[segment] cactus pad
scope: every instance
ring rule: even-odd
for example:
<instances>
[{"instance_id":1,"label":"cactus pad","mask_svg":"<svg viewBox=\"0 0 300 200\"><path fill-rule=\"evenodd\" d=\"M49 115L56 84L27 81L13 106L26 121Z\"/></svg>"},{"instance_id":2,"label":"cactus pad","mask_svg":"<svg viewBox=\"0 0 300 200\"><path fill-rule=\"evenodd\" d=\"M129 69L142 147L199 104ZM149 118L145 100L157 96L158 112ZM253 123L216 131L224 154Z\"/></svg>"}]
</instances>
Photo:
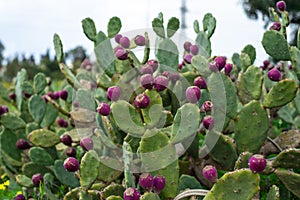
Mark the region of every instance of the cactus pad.
<instances>
[{"instance_id":1,"label":"cactus pad","mask_svg":"<svg viewBox=\"0 0 300 200\"><path fill-rule=\"evenodd\" d=\"M47 130L43 129L39 129L31 132L27 137L30 142L37 146L46 147L51 147L55 145L60 142L60 138L58 134L54 132Z\"/></svg>"},{"instance_id":2,"label":"cactus pad","mask_svg":"<svg viewBox=\"0 0 300 200\"><path fill-rule=\"evenodd\" d=\"M72 188L79 186L79 182L77 178L76 178L74 173L66 171L66 170L63 165L63 161L59 160L56 160L54 164L54 172L57 179L62 183Z\"/></svg>"},{"instance_id":3,"label":"cactus pad","mask_svg":"<svg viewBox=\"0 0 300 200\"><path fill-rule=\"evenodd\" d=\"M32 147L31 149L30 147L29 155L32 162L39 165L50 165L54 162L51 156L44 148L38 147Z\"/></svg>"},{"instance_id":4,"label":"cactus pad","mask_svg":"<svg viewBox=\"0 0 300 200\"><path fill-rule=\"evenodd\" d=\"M299 188L300 180L300 174L295 173L287 170L282 169L278 169L274 171L277 176L283 183L289 191L290 191L299 198L300 198L300 192Z\"/></svg>"},{"instance_id":5,"label":"cactus pad","mask_svg":"<svg viewBox=\"0 0 300 200\"><path fill-rule=\"evenodd\" d=\"M290 148L292 149L287 149L281 152L277 155L275 160L274 161L272 165L276 168L284 168L288 169L292 168L295 169L299 169L300 167L300 150Z\"/></svg>"},{"instance_id":6,"label":"cactus pad","mask_svg":"<svg viewBox=\"0 0 300 200\"><path fill-rule=\"evenodd\" d=\"M280 196L279 189L276 185L272 185L272 187L270 187L270 189L267 195L266 200L280 200Z\"/></svg>"}]
</instances>

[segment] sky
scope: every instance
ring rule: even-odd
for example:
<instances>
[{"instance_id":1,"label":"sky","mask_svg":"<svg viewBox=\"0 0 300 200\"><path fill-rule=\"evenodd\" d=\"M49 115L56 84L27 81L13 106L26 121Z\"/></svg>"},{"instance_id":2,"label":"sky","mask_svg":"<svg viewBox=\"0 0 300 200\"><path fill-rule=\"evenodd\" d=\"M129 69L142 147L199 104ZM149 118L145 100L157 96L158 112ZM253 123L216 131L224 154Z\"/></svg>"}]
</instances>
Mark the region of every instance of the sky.
<instances>
[{"instance_id":1,"label":"sky","mask_svg":"<svg viewBox=\"0 0 300 200\"><path fill-rule=\"evenodd\" d=\"M71 49L81 44L90 54L93 50L93 43L87 39L83 33L81 25L81 20L87 17L91 17L95 22L97 29L106 32L109 19L114 16L120 17L122 21L122 26L121 33L139 29L150 28L152 19L157 16L159 12L163 12L165 21L174 16L180 19L180 14L181 0L131 0L127 1L115 0L30 0L0 0L0 39L5 47L4 56L13 57L15 53L28 55L32 54L37 58L49 48L50 52L54 54L54 50L52 42L53 34L58 33L62 40L65 50ZM187 37L195 39L196 35L193 30L193 23L196 18L201 22L203 17L206 13L212 13L217 21L217 27L215 33L212 37L212 55L223 55L229 57L235 52L240 52L246 44L251 44L256 48L258 57L256 63L260 65L267 56L262 47L261 42L264 29L262 20L258 21L248 19L244 12L240 0L228 0L224 1L216 0L186 0L188 12L186 15L186 23L188 27L185 31Z\"/></svg>"}]
</instances>

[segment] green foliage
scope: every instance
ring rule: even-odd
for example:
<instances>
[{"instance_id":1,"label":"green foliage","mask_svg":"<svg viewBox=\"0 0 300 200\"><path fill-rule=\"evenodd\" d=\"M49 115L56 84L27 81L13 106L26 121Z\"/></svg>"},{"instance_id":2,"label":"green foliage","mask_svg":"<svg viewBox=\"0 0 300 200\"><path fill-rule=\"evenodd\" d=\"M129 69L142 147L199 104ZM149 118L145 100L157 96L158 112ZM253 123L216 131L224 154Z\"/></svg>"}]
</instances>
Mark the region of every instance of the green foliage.
<instances>
[{"instance_id":1,"label":"green foliage","mask_svg":"<svg viewBox=\"0 0 300 200\"><path fill-rule=\"evenodd\" d=\"M86 37L92 41L95 41L95 38L97 33L96 28L94 22L91 18L85 18L85 19L81 21L83 30L85 35L88 36Z\"/></svg>"},{"instance_id":2,"label":"green foliage","mask_svg":"<svg viewBox=\"0 0 300 200\"><path fill-rule=\"evenodd\" d=\"M122 26L121 21L118 17L114 17L109 20L107 31L108 29L108 37L111 38L118 34L121 29Z\"/></svg>"}]
</instances>

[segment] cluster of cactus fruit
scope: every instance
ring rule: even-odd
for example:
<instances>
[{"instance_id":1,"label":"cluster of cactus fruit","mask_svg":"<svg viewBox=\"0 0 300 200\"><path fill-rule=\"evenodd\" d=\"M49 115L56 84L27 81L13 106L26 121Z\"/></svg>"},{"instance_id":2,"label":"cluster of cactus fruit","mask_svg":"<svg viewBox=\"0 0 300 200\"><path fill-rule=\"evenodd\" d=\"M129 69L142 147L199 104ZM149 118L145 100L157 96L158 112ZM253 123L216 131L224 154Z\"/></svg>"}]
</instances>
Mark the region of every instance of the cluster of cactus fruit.
<instances>
[{"instance_id":1,"label":"cluster of cactus fruit","mask_svg":"<svg viewBox=\"0 0 300 200\"><path fill-rule=\"evenodd\" d=\"M38 199L86 199L133 200L179 199L194 196L207 200L220 199L224 200L241 199L265 199L272 200L300 198L299 186L300 182L300 93L298 88L300 77L300 29L298 35L298 46L289 46L286 37L286 28L289 24L285 1L281 1L276 4L277 9L269 8L275 23L263 34L262 45L271 59L264 61L261 67L254 66L256 51L252 45L248 45L239 53L235 53L230 60L224 56L211 56L211 40L216 27L216 20L210 13L204 16L201 29L198 21L194 21L194 29L197 35L195 42L186 41L182 46L176 45L172 39L179 27L179 20L173 17L168 21L166 30L161 12L152 22L153 30L156 35L155 42L155 58L150 59L150 40L147 32L131 39L119 33L121 29L121 20L115 16L109 20L107 34L101 31L97 32L93 20L87 18L82 21L84 33L95 45L96 63L88 59L83 61L81 68L75 71L65 65L62 43L58 35L54 34L54 45L59 66L66 79L59 85L53 85L43 73L36 74L33 81L28 80L26 71L22 69L17 75L14 88L8 90L1 85L1 97L8 105L0 105L1 145L0 172L6 174L21 187L23 193L16 196L16 200L28 199L32 197ZM145 51L141 62L134 52L136 47Z\"/></svg>"}]
</instances>

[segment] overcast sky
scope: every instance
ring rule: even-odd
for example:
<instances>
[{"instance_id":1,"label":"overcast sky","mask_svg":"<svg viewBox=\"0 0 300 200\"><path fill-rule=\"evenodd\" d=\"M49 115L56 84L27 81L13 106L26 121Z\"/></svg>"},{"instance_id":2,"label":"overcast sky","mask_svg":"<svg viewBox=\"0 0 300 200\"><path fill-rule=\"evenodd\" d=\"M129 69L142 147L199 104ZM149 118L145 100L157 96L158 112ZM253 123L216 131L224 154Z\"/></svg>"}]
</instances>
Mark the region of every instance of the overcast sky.
<instances>
[{"instance_id":1,"label":"overcast sky","mask_svg":"<svg viewBox=\"0 0 300 200\"><path fill-rule=\"evenodd\" d=\"M106 27L109 19L114 16L120 17L122 21L122 32L151 27L151 21L160 11L164 13L165 21L174 15L180 19L180 14L181 0L129 0L127 1L115 0L30 0L0 0L0 39L5 47L5 56L13 56L17 51L19 54L26 53L26 55L33 54L37 57L49 47L53 53L52 37L54 33L58 33L61 37L65 51L78 45L82 45L87 49L89 54L92 50L93 44L84 36L81 26L81 20L87 17L91 17L95 22L98 30L102 30L106 33ZM249 20L246 16L239 0L187 0L187 6L188 12L186 17L188 28L186 32L189 38L195 38L196 34L193 31L193 20L198 19L200 23L204 15L209 12L213 14L217 20L217 27L215 33L212 38L212 45L213 55L224 55L230 57L235 52L240 52L245 45L250 44L257 48L258 59L256 63L261 63L267 56L262 48L261 41L263 33L263 22L259 21Z\"/></svg>"}]
</instances>

